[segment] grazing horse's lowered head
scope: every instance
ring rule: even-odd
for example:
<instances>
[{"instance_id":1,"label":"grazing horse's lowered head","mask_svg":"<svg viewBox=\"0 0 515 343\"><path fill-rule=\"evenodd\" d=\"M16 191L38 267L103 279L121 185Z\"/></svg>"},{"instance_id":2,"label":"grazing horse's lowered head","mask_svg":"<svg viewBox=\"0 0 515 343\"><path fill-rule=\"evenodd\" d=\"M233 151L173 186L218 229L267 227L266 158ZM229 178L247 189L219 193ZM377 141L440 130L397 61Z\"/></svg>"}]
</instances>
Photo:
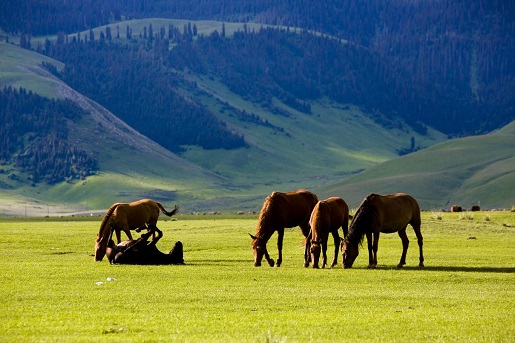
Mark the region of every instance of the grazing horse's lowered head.
<instances>
[{"instance_id":1,"label":"grazing horse's lowered head","mask_svg":"<svg viewBox=\"0 0 515 343\"><path fill-rule=\"evenodd\" d=\"M351 268L355 260L359 254L359 247L361 246L364 236L361 232L355 232L354 227L369 228L372 223L373 214L371 209L368 204L367 198L365 198L354 215L351 222L348 235L343 239L341 244L342 256L342 264L343 268Z\"/></svg>"},{"instance_id":2,"label":"grazing horse's lowered head","mask_svg":"<svg viewBox=\"0 0 515 343\"><path fill-rule=\"evenodd\" d=\"M272 268L274 265L274 260L270 258L270 257L267 250L266 243L264 240L253 235L249 234L252 239L251 246L253 248L254 256L254 266L257 267L261 266L261 262L263 258L264 256L269 264Z\"/></svg>"}]
</instances>

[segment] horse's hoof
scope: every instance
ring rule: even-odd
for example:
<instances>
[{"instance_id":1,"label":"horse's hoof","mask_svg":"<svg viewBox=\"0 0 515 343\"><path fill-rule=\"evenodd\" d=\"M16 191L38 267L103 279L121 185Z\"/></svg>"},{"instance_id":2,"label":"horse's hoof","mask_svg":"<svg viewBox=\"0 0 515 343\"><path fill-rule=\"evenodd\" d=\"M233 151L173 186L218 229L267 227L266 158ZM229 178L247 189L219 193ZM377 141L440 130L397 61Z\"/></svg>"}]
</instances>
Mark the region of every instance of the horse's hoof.
<instances>
[{"instance_id":1,"label":"horse's hoof","mask_svg":"<svg viewBox=\"0 0 515 343\"><path fill-rule=\"evenodd\" d=\"M424 266L423 262L422 264L421 262L419 265L420 268L423 268Z\"/></svg>"},{"instance_id":2,"label":"horse's hoof","mask_svg":"<svg viewBox=\"0 0 515 343\"><path fill-rule=\"evenodd\" d=\"M397 267L397 269L402 269L403 268L403 264L398 264Z\"/></svg>"},{"instance_id":3,"label":"horse's hoof","mask_svg":"<svg viewBox=\"0 0 515 343\"><path fill-rule=\"evenodd\" d=\"M304 267L307 268L309 267L309 263L304 263Z\"/></svg>"},{"instance_id":4,"label":"horse's hoof","mask_svg":"<svg viewBox=\"0 0 515 343\"><path fill-rule=\"evenodd\" d=\"M371 269L376 269L376 265L368 265L368 267L366 268Z\"/></svg>"}]
</instances>

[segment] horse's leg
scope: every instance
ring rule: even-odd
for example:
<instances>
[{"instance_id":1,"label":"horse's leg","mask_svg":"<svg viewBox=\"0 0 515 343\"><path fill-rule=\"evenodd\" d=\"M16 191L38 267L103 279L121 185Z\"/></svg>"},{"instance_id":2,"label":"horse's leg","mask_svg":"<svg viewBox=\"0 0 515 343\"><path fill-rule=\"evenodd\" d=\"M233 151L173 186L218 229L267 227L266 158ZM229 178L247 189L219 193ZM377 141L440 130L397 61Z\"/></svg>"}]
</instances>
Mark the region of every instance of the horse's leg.
<instances>
[{"instance_id":1,"label":"horse's leg","mask_svg":"<svg viewBox=\"0 0 515 343\"><path fill-rule=\"evenodd\" d=\"M377 258L378 244L380 235L380 231L379 230L375 232L374 231L373 238L374 236L373 250L374 260L373 264L373 268L376 268L377 266Z\"/></svg>"},{"instance_id":2,"label":"horse's leg","mask_svg":"<svg viewBox=\"0 0 515 343\"><path fill-rule=\"evenodd\" d=\"M157 226L153 226L152 233L152 240L150 243L151 245L155 245L161 238L163 236L162 231L157 228ZM157 237L156 235L157 233Z\"/></svg>"},{"instance_id":3,"label":"horse's leg","mask_svg":"<svg viewBox=\"0 0 515 343\"><path fill-rule=\"evenodd\" d=\"M276 264L277 267L281 267L280 266L282 262L282 252L283 242L284 232L284 228L282 228L277 230L278 234L278 240L277 244L278 250L278 258Z\"/></svg>"},{"instance_id":4,"label":"horse's leg","mask_svg":"<svg viewBox=\"0 0 515 343\"><path fill-rule=\"evenodd\" d=\"M377 256L378 244L380 233L379 231L375 231L373 234L373 241L372 243L370 238L369 240L369 236L371 238L372 234L370 233L367 234L367 237L369 249L369 264L368 268L373 269L377 268Z\"/></svg>"},{"instance_id":5,"label":"horse's leg","mask_svg":"<svg viewBox=\"0 0 515 343\"><path fill-rule=\"evenodd\" d=\"M267 250L266 245L264 249L264 254L265 258L267 261L270 267L273 267L274 265L274 260L270 258L270 256Z\"/></svg>"},{"instance_id":6,"label":"horse's leg","mask_svg":"<svg viewBox=\"0 0 515 343\"><path fill-rule=\"evenodd\" d=\"M326 268L325 267L327 263L327 243L328 237L326 236L322 238L321 246L322 248L322 268Z\"/></svg>"},{"instance_id":7,"label":"horse's leg","mask_svg":"<svg viewBox=\"0 0 515 343\"><path fill-rule=\"evenodd\" d=\"M311 261L311 244L312 234L309 222L307 222L300 225L301 231L305 238L306 236L305 245L304 257L305 261L304 266L308 267Z\"/></svg>"},{"instance_id":8,"label":"horse's leg","mask_svg":"<svg viewBox=\"0 0 515 343\"><path fill-rule=\"evenodd\" d=\"M403 249L400 261L397 267L398 268L402 268L406 263L406 256L409 244L409 240L406 233L406 228L403 229L398 231L398 234L401 239L402 243Z\"/></svg>"},{"instance_id":9,"label":"horse's leg","mask_svg":"<svg viewBox=\"0 0 515 343\"><path fill-rule=\"evenodd\" d=\"M419 248L419 252L420 256L419 258L420 262L419 263L419 267L424 267L423 246L423 239L420 228L420 225L415 225L417 226L413 226L414 228L415 233L417 237Z\"/></svg>"},{"instance_id":10,"label":"horse's leg","mask_svg":"<svg viewBox=\"0 0 515 343\"><path fill-rule=\"evenodd\" d=\"M370 232L371 233L366 233L367 243L369 255L369 263L368 268L374 268L372 267L373 263L373 246L372 233Z\"/></svg>"},{"instance_id":11,"label":"horse's leg","mask_svg":"<svg viewBox=\"0 0 515 343\"><path fill-rule=\"evenodd\" d=\"M309 267L310 261L310 250L312 235L311 231L310 231L307 238L305 240L304 262L304 266L305 268Z\"/></svg>"},{"instance_id":12,"label":"horse's leg","mask_svg":"<svg viewBox=\"0 0 515 343\"><path fill-rule=\"evenodd\" d=\"M331 267L332 268L337 264L338 254L339 249L340 251L340 238L337 230L332 232L334 243L334 255Z\"/></svg>"}]
</instances>

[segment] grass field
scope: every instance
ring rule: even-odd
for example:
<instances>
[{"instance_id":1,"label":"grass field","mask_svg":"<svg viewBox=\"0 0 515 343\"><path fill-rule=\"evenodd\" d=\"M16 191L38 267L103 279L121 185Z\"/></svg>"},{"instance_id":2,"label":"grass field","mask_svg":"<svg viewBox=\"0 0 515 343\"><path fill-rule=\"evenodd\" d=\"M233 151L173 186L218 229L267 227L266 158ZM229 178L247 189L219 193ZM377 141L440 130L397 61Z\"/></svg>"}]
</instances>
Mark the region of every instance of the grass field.
<instances>
[{"instance_id":1,"label":"grass field","mask_svg":"<svg viewBox=\"0 0 515 343\"><path fill-rule=\"evenodd\" d=\"M0 276L0 341L7 342L334 342L425 342L509 342L515 337L515 291L514 234L515 212L477 212L472 214L423 213L423 228L426 268L418 269L418 251L413 231L408 232L411 242L406 269L394 269L401 255L401 244L397 235L382 235L379 246L378 270L368 270L366 252L362 250L353 269L344 270L340 268L320 270L306 269L302 266L302 237L299 229L288 229L285 235L283 266L254 268L248 233L254 233L257 217L253 215L237 216L201 216L179 215L176 220L160 220L164 236L157 246L167 253L177 239L183 241L186 266L125 266L93 261L93 245L101 218L0 218ZM273 258L277 256L274 234L269 249Z\"/></svg>"}]
</instances>

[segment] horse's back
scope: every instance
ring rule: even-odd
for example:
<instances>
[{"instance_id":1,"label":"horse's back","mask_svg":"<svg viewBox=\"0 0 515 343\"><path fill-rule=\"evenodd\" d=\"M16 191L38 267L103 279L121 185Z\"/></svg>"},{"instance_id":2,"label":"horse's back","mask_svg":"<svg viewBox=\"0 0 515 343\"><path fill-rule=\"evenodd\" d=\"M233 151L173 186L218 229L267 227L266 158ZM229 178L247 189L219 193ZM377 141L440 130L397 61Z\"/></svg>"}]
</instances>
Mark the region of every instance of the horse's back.
<instances>
[{"instance_id":1,"label":"horse's back","mask_svg":"<svg viewBox=\"0 0 515 343\"><path fill-rule=\"evenodd\" d=\"M285 193L281 192L274 192L266 198L261 211L260 218L263 221L265 217L269 221L273 221L275 226L290 227L294 227L299 225L308 221L311 213L318 201L318 199L316 195L306 190L300 190Z\"/></svg>"},{"instance_id":2,"label":"horse's back","mask_svg":"<svg viewBox=\"0 0 515 343\"><path fill-rule=\"evenodd\" d=\"M332 197L325 200L319 201L317 205L319 209L321 218L331 230L337 229L343 225L345 219L349 220L348 219L348 206L342 198L338 197Z\"/></svg>"},{"instance_id":3,"label":"horse's back","mask_svg":"<svg viewBox=\"0 0 515 343\"><path fill-rule=\"evenodd\" d=\"M157 219L159 215L159 209L154 201L147 199L142 199L137 201L129 203L120 204L115 210L116 212L116 216L119 220L124 222L132 229L138 228L143 226L146 224L153 224L157 223Z\"/></svg>"},{"instance_id":4,"label":"horse's back","mask_svg":"<svg viewBox=\"0 0 515 343\"><path fill-rule=\"evenodd\" d=\"M417 201L410 195L405 193L397 193L393 194L385 195L372 194L368 197L375 208L382 225L384 232L394 232L405 227L405 226L409 224L420 227L421 218L420 220L420 208Z\"/></svg>"},{"instance_id":5,"label":"horse's back","mask_svg":"<svg viewBox=\"0 0 515 343\"><path fill-rule=\"evenodd\" d=\"M316 206L318 199L316 195L306 190L300 190L296 191L283 193L281 204L281 209L285 215L284 222L285 220L285 227L293 227L308 221L310 217L312 210Z\"/></svg>"}]
</instances>

